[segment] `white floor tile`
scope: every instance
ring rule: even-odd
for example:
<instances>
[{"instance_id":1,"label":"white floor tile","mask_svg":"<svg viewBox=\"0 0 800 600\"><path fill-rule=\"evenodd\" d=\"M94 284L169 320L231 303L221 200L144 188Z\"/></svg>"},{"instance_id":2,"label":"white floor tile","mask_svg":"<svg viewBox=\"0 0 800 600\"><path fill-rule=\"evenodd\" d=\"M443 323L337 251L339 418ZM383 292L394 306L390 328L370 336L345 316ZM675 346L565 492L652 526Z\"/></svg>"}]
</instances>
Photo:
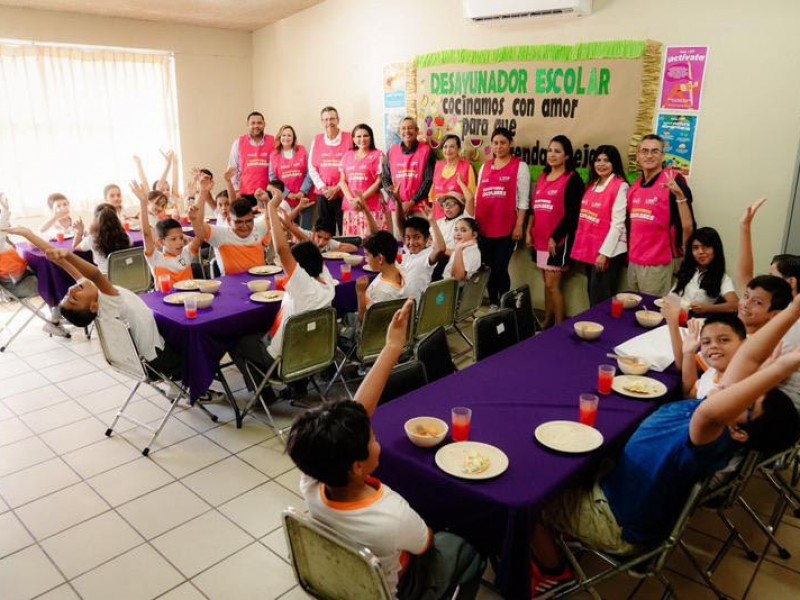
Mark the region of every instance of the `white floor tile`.
<instances>
[{"instance_id":1,"label":"white floor tile","mask_svg":"<svg viewBox=\"0 0 800 600\"><path fill-rule=\"evenodd\" d=\"M269 427L260 423L249 420L240 430L236 428L235 422L225 424L221 426L206 432L206 436L233 453L237 453L249 447L263 442L275 436L275 432ZM214 410L215 406L211 405L210 410Z\"/></svg>"},{"instance_id":2,"label":"white floor tile","mask_svg":"<svg viewBox=\"0 0 800 600\"><path fill-rule=\"evenodd\" d=\"M41 542L42 547L66 577L71 579L143 543L144 539L129 525L113 511L109 511L64 531Z\"/></svg>"},{"instance_id":3,"label":"white floor tile","mask_svg":"<svg viewBox=\"0 0 800 600\"><path fill-rule=\"evenodd\" d=\"M70 586L69 584L64 584L36 598L36 600L80 600L79 596L76 593Z\"/></svg>"},{"instance_id":4,"label":"white floor tile","mask_svg":"<svg viewBox=\"0 0 800 600\"><path fill-rule=\"evenodd\" d=\"M84 478L89 478L95 475L139 458L142 454L121 437L113 436L63 455L64 460Z\"/></svg>"},{"instance_id":5,"label":"white floor tile","mask_svg":"<svg viewBox=\"0 0 800 600\"><path fill-rule=\"evenodd\" d=\"M15 374L4 379L0 388L0 398L6 399L43 386L43 380L37 376L33 376L27 373Z\"/></svg>"},{"instance_id":6,"label":"white floor tile","mask_svg":"<svg viewBox=\"0 0 800 600\"><path fill-rule=\"evenodd\" d=\"M193 583L211 599L235 598L239 600L267 600L276 598L290 589L296 584L291 567L277 557L269 550L259 543L253 543L193 579Z\"/></svg>"},{"instance_id":7,"label":"white floor tile","mask_svg":"<svg viewBox=\"0 0 800 600\"><path fill-rule=\"evenodd\" d=\"M23 550L0 559L0 589L2 593L3 600L28 600L65 582L63 578L38 546L31 546Z\"/></svg>"},{"instance_id":8,"label":"white floor tile","mask_svg":"<svg viewBox=\"0 0 800 600\"><path fill-rule=\"evenodd\" d=\"M81 478L60 458L56 457L7 476L0 479L0 493L11 507L16 507L61 489L65 488L78 482Z\"/></svg>"},{"instance_id":9,"label":"white floor tile","mask_svg":"<svg viewBox=\"0 0 800 600\"><path fill-rule=\"evenodd\" d=\"M197 589L191 582L186 582L163 595L158 597L158 600L206 600L206 596L199 591Z\"/></svg>"},{"instance_id":10,"label":"white floor tile","mask_svg":"<svg viewBox=\"0 0 800 600\"><path fill-rule=\"evenodd\" d=\"M84 419L90 416L88 412L76 402L72 400L67 400L57 404L31 412L26 413L20 417L26 424L31 429L38 434Z\"/></svg>"},{"instance_id":11,"label":"white floor tile","mask_svg":"<svg viewBox=\"0 0 800 600\"><path fill-rule=\"evenodd\" d=\"M141 457L131 462L100 474L87 481L111 506L117 506L173 482L174 478L148 458Z\"/></svg>"},{"instance_id":12,"label":"white floor tile","mask_svg":"<svg viewBox=\"0 0 800 600\"><path fill-rule=\"evenodd\" d=\"M8 408L2 400L0 400L0 422L6 420L15 416L15 413Z\"/></svg>"},{"instance_id":13,"label":"white floor tile","mask_svg":"<svg viewBox=\"0 0 800 600\"><path fill-rule=\"evenodd\" d=\"M22 359L9 354L10 358L2 363L0 363L0 382L10 378L18 376L22 374L31 372L34 368Z\"/></svg>"},{"instance_id":14,"label":"white floor tile","mask_svg":"<svg viewBox=\"0 0 800 600\"><path fill-rule=\"evenodd\" d=\"M25 505L16 509L16 514L31 532L37 540L41 540L79 523L109 510L108 504L85 483L82 482Z\"/></svg>"},{"instance_id":15,"label":"white floor tile","mask_svg":"<svg viewBox=\"0 0 800 600\"><path fill-rule=\"evenodd\" d=\"M27 391L8 396L3 399L4 404L15 413L19 415L46 407L63 401L69 398L62 390L53 385L48 385L42 386L42 380L39 380L39 385Z\"/></svg>"},{"instance_id":16,"label":"white floor tile","mask_svg":"<svg viewBox=\"0 0 800 600\"><path fill-rule=\"evenodd\" d=\"M15 417L0 421L0 446L6 445L32 436L34 433L25 423L22 419Z\"/></svg>"},{"instance_id":17,"label":"white floor tile","mask_svg":"<svg viewBox=\"0 0 800 600\"><path fill-rule=\"evenodd\" d=\"M148 400L137 397L131 400L130 404L125 408L125 414L138 420L144 423L150 423L156 420L160 420L165 415L165 408L157 406ZM115 434L124 434L129 431L140 427L138 424L122 418L114 426L114 430ZM96 415L101 421L109 426L112 424L121 405L115 406L111 409Z\"/></svg>"},{"instance_id":18,"label":"white floor tile","mask_svg":"<svg viewBox=\"0 0 800 600\"><path fill-rule=\"evenodd\" d=\"M76 355L72 350L72 344L68 346L56 347L43 352L25 357L24 360L35 369L40 370L59 364L74 360L76 359Z\"/></svg>"},{"instance_id":19,"label":"white floor tile","mask_svg":"<svg viewBox=\"0 0 800 600\"><path fill-rule=\"evenodd\" d=\"M232 554L252 541L252 537L248 535L227 519L215 511L211 511L152 540L153 546L160 552L186 576L191 577ZM191 552L187 552L186 548L191 548Z\"/></svg>"},{"instance_id":20,"label":"white floor tile","mask_svg":"<svg viewBox=\"0 0 800 600\"><path fill-rule=\"evenodd\" d=\"M0 515L0 558L6 556L34 543L34 540L24 527L23 525L12 512L6 512Z\"/></svg>"},{"instance_id":21,"label":"white floor tile","mask_svg":"<svg viewBox=\"0 0 800 600\"><path fill-rule=\"evenodd\" d=\"M183 579L179 572L148 545L142 545L72 581L83 600L108 600L111 596L115 600L150 600L178 585Z\"/></svg>"},{"instance_id":22,"label":"white floor tile","mask_svg":"<svg viewBox=\"0 0 800 600\"><path fill-rule=\"evenodd\" d=\"M230 456L230 453L219 446L201 436L196 436L166 448L155 451L151 456L158 464L178 478L183 477Z\"/></svg>"},{"instance_id":23,"label":"white floor tile","mask_svg":"<svg viewBox=\"0 0 800 600\"><path fill-rule=\"evenodd\" d=\"M68 395L73 398L78 398L82 396L99 390L106 389L116 384L116 380L105 373L101 371L97 371L64 381L57 383L58 387Z\"/></svg>"},{"instance_id":24,"label":"white floor tile","mask_svg":"<svg viewBox=\"0 0 800 600\"><path fill-rule=\"evenodd\" d=\"M264 483L268 480L266 476L238 458L232 456L205 468L182 479L183 483L212 505L216 506Z\"/></svg>"},{"instance_id":25,"label":"white floor tile","mask_svg":"<svg viewBox=\"0 0 800 600\"><path fill-rule=\"evenodd\" d=\"M44 461L54 457L54 454L42 441L35 437L31 437L20 441L0 447L0 478L14 472Z\"/></svg>"},{"instance_id":26,"label":"white floor tile","mask_svg":"<svg viewBox=\"0 0 800 600\"><path fill-rule=\"evenodd\" d=\"M273 552L279 557L289 564L290 564L290 560L288 548L283 527L282 526L260 539L261 543L266 545Z\"/></svg>"},{"instance_id":27,"label":"white floor tile","mask_svg":"<svg viewBox=\"0 0 800 600\"><path fill-rule=\"evenodd\" d=\"M161 448L165 448L192 437L199 435L197 431L172 416L151 446L151 452L154 452ZM152 436L152 432L140 427L136 427L125 431L122 435L133 445L138 448L144 448L149 442ZM157 428L162 418L149 422L150 427ZM184 409L176 409L178 411Z\"/></svg>"},{"instance_id":28,"label":"white floor tile","mask_svg":"<svg viewBox=\"0 0 800 600\"><path fill-rule=\"evenodd\" d=\"M107 426L95 417L89 417L78 421L40 434L39 438L55 452L59 454L63 454L87 446L105 439L104 433Z\"/></svg>"},{"instance_id":29,"label":"white floor tile","mask_svg":"<svg viewBox=\"0 0 800 600\"><path fill-rule=\"evenodd\" d=\"M280 597L280 600L309 600L314 598L308 594L298 585L297 585L284 595Z\"/></svg>"},{"instance_id":30,"label":"white floor tile","mask_svg":"<svg viewBox=\"0 0 800 600\"><path fill-rule=\"evenodd\" d=\"M56 383L94 372L98 370L96 366L83 358L76 357L71 360L44 368L38 367L38 373L51 382Z\"/></svg>"},{"instance_id":31,"label":"white floor tile","mask_svg":"<svg viewBox=\"0 0 800 600\"><path fill-rule=\"evenodd\" d=\"M85 408L94 414L100 414L104 412L118 409L122 404L130 392L129 388L121 384L117 384L105 389L77 396L75 400Z\"/></svg>"},{"instance_id":32,"label":"white floor tile","mask_svg":"<svg viewBox=\"0 0 800 600\"><path fill-rule=\"evenodd\" d=\"M299 485L300 481L301 473L296 467L273 480L279 483L285 488L302 499Z\"/></svg>"},{"instance_id":33,"label":"white floor tile","mask_svg":"<svg viewBox=\"0 0 800 600\"><path fill-rule=\"evenodd\" d=\"M259 538L274 530L281 525L281 513L287 506L302 507L303 501L275 482L269 482L218 507L220 511L255 537Z\"/></svg>"},{"instance_id":34,"label":"white floor tile","mask_svg":"<svg viewBox=\"0 0 800 600\"><path fill-rule=\"evenodd\" d=\"M209 505L180 483L175 482L130 502L118 507L118 512L146 538L151 539L212 509Z\"/></svg>"},{"instance_id":35,"label":"white floor tile","mask_svg":"<svg viewBox=\"0 0 800 600\"><path fill-rule=\"evenodd\" d=\"M239 452L238 456L253 466L271 477L275 477L292 469L294 465L290 457L285 452L285 446L279 437L277 436L258 445Z\"/></svg>"}]
</instances>

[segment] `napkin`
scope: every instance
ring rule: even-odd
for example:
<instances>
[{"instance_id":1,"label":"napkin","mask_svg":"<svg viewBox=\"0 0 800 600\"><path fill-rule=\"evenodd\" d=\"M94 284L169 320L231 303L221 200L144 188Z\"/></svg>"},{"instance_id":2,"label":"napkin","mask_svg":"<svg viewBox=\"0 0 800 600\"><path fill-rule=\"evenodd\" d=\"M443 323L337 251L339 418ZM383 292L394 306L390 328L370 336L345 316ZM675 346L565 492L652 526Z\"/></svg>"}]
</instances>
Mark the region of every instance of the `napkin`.
<instances>
[{"instance_id":1,"label":"napkin","mask_svg":"<svg viewBox=\"0 0 800 600\"><path fill-rule=\"evenodd\" d=\"M621 344L614 348L615 353L620 356L635 356L643 358L649 361L653 370L663 372L668 366L674 362L674 357L669 332L667 324L659 327L637 336Z\"/></svg>"}]
</instances>

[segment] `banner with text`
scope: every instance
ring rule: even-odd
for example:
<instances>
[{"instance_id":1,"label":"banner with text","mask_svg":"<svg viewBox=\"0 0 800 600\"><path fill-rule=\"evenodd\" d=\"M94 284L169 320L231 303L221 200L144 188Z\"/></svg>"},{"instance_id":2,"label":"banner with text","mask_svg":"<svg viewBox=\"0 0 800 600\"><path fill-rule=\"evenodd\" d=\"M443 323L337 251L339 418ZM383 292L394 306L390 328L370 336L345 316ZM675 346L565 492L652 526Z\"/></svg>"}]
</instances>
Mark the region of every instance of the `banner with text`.
<instances>
[{"instance_id":1,"label":"banner with text","mask_svg":"<svg viewBox=\"0 0 800 600\"><path fill-rule=\"evenodd\" d=\"M572 141L580 167L588 168L599 144L614 144L632 163L641 135L651 132L658 91L661 62L661 44L653 41L619 41L560 46L556 45L513 47L485 51L455 50L417 57L413 66L416 86L408 101L409 112L417 116L421 131L433 148L438 148L444 136L452 132L462 137L467 155L472 161L491 158L490 135L494 127L505 126L515 135L514 152L532 167L545 165L547 142L557 134L567 135Z\"/></svg>"}]
</instances>

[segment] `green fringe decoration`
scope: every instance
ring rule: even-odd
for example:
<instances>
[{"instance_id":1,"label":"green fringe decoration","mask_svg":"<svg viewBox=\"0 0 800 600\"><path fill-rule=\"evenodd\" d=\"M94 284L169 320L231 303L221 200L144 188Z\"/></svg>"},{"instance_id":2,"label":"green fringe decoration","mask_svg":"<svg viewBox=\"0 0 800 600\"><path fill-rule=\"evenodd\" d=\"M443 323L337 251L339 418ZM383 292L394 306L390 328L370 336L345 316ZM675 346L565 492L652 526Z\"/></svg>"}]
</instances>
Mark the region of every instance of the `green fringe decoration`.
<instances>
[{"instance_id":1,"label":"green fringe decoration","mask_svg":"<svg viewBox=\"0 0 800 600\"><path fill-rule=\"evenodd\" d=\"M502 62L546 61L571 62L596 59L639 59L645 54L649 42L628 40L615 41L595 42L572 45L559 45L553 44L534 46L517 46L486 50L469 50L465 49L449 50L419 56L415 58L417 69L455 63L462 64L488 64Z\"/></svg>"}]
</instances>

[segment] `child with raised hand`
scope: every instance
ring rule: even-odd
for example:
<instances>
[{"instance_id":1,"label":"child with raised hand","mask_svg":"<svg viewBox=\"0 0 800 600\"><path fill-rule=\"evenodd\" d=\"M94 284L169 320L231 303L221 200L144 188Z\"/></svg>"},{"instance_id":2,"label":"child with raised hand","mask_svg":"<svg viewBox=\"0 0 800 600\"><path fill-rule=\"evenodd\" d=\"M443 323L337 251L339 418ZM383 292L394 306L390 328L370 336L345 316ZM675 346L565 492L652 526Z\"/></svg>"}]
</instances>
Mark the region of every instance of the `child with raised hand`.
<instances>
[{"instance_id":1,"label":"child with raised hand","mask_svg":"<svg viewBox=\"0 0 800 600\"><path fill-rule=\"evenodd\" d=\"M293 424L287 440L287 451L302 473L300 488L312 516L358 543L366 546L377 556L394 596L402 600L416 598L450 598L459 588L458 599L470 599L476 596L484 563L476 551L464 540L450 533L433 533L405 499L372 476L378 465L381 447L369 423L387 380L405 345L412 304L410 298L394 316L386 333L386 344L357 391L354 401L345 400L329 403L303 413Z\"/></svg>"},{"instance_id":2,"label":"child with raised hand","mask_svg":"<svg viewBox=\"0 0 800 600\"><path fill-rule=\"evenodd\" d=\"M466 280L479 270L481 265L481 253L478 245L479 227L474 218L464 217L457 220L454 230L455 247L443 271L443 278L453 278L460 282Z\"/></svg>"},{"instance_id":3,"label":"child with raised hand","mask_svg":"<svg viewBox=\"0 0 800 600\"><path fill-rule=\"evenodd\" d=\"M193 278L191 265L192 259L197 257L203 240L193 237L188 245L181 224L172 218L167 218L157 222L155 227L157 239L153 235L153 229L147 219L142 221L142 230L145 256L155 281L158 282L161 276L168 276L173 284L178 281L188 280ZM146 184L132 181L129 186L139 200L142 214L146 213L148 201L148 194ZM209 187L208 180L201 180L201 186Z\"/></svg>"},{"instance_id":4,"label":"child with raised hand","mask_svg":"<svg viewBox=\"0 0 800 600\"><path fill-rule=\"evenodd\" d=\"M404 236L405 247L409 252L402 257L402 267L406 276L406 296L414 298L418 303L424 291L430 284L434 270L439 260L445 253L445 243L436 221L431 207L425 207L423 216L412 216L405 220L402 227Z\"/></svg>"},{"instance_id":5,"label":"child with raised hand","mask_svg":"<svg viewBox=\"0 0 800 600\"><path fill-rule=\"evenodd\" d=\"M691 310L696 314L734 313L737 309L738 299L733 282L726 272L726 263L721 239L715 228L703 227L695 230L687 240L683 261L677 275L677 281L671 292L684 298L690 305Z\"/></svg>"},{"instance_id":6,"label":"child with raised hand","mask_svg":"<svg viewBox=\"0 0 800 600\"><path fill-rule=\"evenodd\" d=\"M128 248L132 245L130 238L125 231L116 211L112 205L102 203L95 208L93 221L89 229L88 235L84 235L84 226L82 222L78 221L75 226L75 237L73 241L73 249L79 251L92 251L92 261L96 264L103 275L107 275L108 267L108 255L115 251Z\"/></svg>"},{"instance_id":7,"label":"child with raised hand","mask_svg":"<svg viewBox=\"0 0 800 600\"><path fill-rule=\"evenodd\" d=\"M51 215L41 226L39 232L49 238L54 238L60 233L66 235L74 235L74 221L70 213L70 203L66 196L60 193L53 193L48 196L47 201L48 207L51 211Z\"/></svg>"},{"instance_id":8,"label":"child with raised hand","mask_svg":"<svg viewBox=\"0 0 800 600\"><path fill-rule=\"evenodd\" d=\"M366 239L364 245L366 262L370 269L379 274L370 282L366 276L359 277L356 283L356 290L358 305L358 320L362 323L367 309L372 303L409 297L406 290L407 280L404 272L399 269L395 264L398 248L397 242L393 235L386 231L378 231Z\"/></svg>"},{"instance_id":9,"label":"child with raised hand","mask_svg":"<svg viewBox=\"0 0 800 600\"><path fill-rule=\"evenodd\" d=\"M333 239L335 232L331 230L336 227L328 223L323 218L317 219L311 231L300 228L295 221L288 218L283 221L298 242L307 241L311 241L319 248L320 252L339 251L349 253L353 253L358 251L358 247L353 244L343 242ZM304 206L307 199L303 198L298 206L301 211L308 206Z\"/></svg>"},{"instance_id":10,"label":"child with raised hand","mask_svg":"<svg viewBox=\"0 0 800 600\"><path fill-rule=\"evenodd\" d=\"M12 242L7 239L7 234L15 232L10 227L10 209L8 201L4 193L0 191L0 286L17 297L24 299L38 295L38 278L29 267L27 261L20 255ZM51 308L51 316L50 321L44 325L43 330L50 335L69 338L70 334L60 323L60 311L57 306Z\"/></svg>"}]
</instances>

